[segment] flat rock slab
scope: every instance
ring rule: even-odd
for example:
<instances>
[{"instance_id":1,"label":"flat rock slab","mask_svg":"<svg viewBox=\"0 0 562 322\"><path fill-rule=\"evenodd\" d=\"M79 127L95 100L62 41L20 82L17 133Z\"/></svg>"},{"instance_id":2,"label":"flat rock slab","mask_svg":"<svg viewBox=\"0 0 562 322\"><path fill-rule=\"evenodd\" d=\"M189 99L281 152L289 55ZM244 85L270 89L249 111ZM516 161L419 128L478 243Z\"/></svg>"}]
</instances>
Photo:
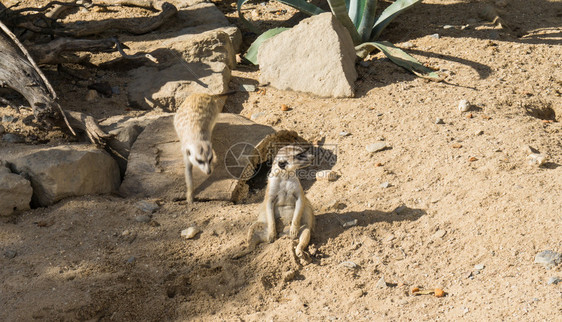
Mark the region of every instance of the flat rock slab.
<instances>
[{"instance_id":1,"label":"flat rock slab","mask_svg":"<svg viewBox=\"0 0 562 322\"><path fill-rule=\"evenodd\" d=\"M264 42L259 49L258 62L260 69L260 83L270 83L274 88L306 92L325 97L354 97L355 81L357 77L357 72L355 68L356 55L352 39L348 32L331 13L324 13L301 21L298 25Z\"/></svg>"},{"instance_id":2,"label":"flat rock slab","mask_svg":"<svg viewBox=\"0 0 562 322\"><path fill-rule=\"evenodd\" d=\"M276 131L268 126L257 124L237 114L221 113L218 118L213 134L213 145L217 158L212 174L207 176L194 167L193 174L196 200L224 200L238 202L242 200L247 196L248 188L246 181L252 177L257 166L270 158L280 146L297 142L304 142L294 131ZM122 194L129 197L150 198L160 198L168 200L185 199L185 182L183 157L180 152L180 144L173 126L173 115L166 115L156 120L147 126L134 143L129 156L129 161L124 180L120 188Z\"/></svg>"},{"instance_id":3,"label":"flat rock slab","mask_svg":"<svg viewBox=\"0 0 562 322\"><path fill-rule=\"evenodd\" d=\"M2 154L14 172L30 180L33 188L32 205L41 206L48 206L66 197L93 194L101 194L116 191L120 183L119 169L115 160L104 151L99 149L92 145L66 145L53 147L37 146L16 146L10 147L15 153L6 153L7 149L2 149Z\"/></svg>"},{"instance_id":4,"label":"flat rock slab","mask_svg":"<svg viewBox=\"0 0 562 322\"><path fill-rule=\"evenodd\" d=\"M3 161L0 161L0 216L7 216L16 212L30 209L30 204L33 191L30 182L21 176L13 173L10 170Z\"/></svg>"}]
</instances>

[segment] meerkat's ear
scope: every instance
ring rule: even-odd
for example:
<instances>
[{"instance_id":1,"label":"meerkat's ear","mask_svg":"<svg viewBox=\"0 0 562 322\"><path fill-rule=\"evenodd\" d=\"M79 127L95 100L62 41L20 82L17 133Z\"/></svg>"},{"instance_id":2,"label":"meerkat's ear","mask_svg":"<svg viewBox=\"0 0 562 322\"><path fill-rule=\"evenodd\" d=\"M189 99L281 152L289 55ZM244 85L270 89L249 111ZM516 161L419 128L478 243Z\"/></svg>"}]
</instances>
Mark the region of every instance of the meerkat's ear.
<instances>
[{"instance_id":1,"label":"meerkat's ear","mask_svg":"<svg viewBox=\"0 0 562 322\"><path fill-rule=\"evenodd\" d=\"M287 161L280 161L279 163L278 161L278 166L282 169L284 170L286 167L288 163Z\"/></svg>"}]
</instances>

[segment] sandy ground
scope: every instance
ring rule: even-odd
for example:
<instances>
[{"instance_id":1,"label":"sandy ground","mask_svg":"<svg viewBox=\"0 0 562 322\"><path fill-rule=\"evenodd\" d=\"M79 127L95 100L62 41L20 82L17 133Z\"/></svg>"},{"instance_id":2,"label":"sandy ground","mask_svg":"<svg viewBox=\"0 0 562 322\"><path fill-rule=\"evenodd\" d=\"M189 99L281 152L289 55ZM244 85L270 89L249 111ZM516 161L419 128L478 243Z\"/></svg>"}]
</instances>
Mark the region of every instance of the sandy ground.
<instances>
[{"instance_id":1,"label":"sandy ground","mask_svg":"<svg viewBox=\"0 0 562 322\"><path fill-rule=\"evenodd\" d=\"M484 2L431 0L398 18L382 37L408 49L413 56L447 74L446 82L436 83L417 78L377 54L358 67L357 98L325 99L266 87L266 92L232 95L224 110L255 118L256 122L298 131L306 140L335 151L338 160L332 169L341 174L337 182L305 181L306 193L316 210L318 228L311 241L309 264L297 262L291 251L292 242L285 237L261 247L241 258L231 259L242 246L263 195L263 186L255 185L247 203L199 202L193 206L163 201L148 224L135 220L144 213L134 205L138 200L109 195L65 199L52 207L36 209L0 220L0 321L55 320L205 320L283 321L290 320L559 320L562 312L562 284L546 284L549 277L562 277L562 266L551 269L532 263L536 254L546 249L562 252L562 134L561 1L506 1L502 17L507 30L478 18ZM85 109L99 118L116 114L141 114L126 107L125 94L100 99L87 107L80 102L87 89L79 83L69 87L68 80L54 71L47 72L58 90L67 89L62 99L68 109ZM250 4L269 25L289 18L292 12L272 14L281 4ZM231 89L241 84L257 84L259 70L241 65L233 74ZM30 142L65 141L65 136L29 130L20 123L22 132ZM84 71L114 84L123 81L121 72L90 69ZM542 167L527 164L530 147L549 157ZM424 289L442 288L447 296L410 295L413 287ZM194 224L203 231L192 240L181 239L180 231ZM367 152L366 145L383 139L391 148L375 153ZM474 105L472 111L461 113L456 107L462 98ZM230 2L217 4L237 24ZM0 113L26 119L5 107ZM355 219L358 225L344 228L341 223ZM281 111L282 103L291 106L291 111ZM377 283L383 277L387 286Z\"/></svg>"}]
</instances>

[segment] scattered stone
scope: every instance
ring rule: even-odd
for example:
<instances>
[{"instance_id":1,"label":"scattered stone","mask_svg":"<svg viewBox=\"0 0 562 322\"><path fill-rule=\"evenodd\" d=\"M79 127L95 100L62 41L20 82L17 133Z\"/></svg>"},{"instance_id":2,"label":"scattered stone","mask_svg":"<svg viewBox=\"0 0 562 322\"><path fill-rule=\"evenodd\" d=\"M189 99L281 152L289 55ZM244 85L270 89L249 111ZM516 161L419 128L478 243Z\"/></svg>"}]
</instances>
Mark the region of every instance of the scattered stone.
<instances>
[{"instance_id":1,"label":"scattered stone","mask_svg":"<svg viewBox=\"0 0 562 322\"><path fill-rule=\"evenodd\" d=\"M357 225L358 221L357 219L353 219L348 221L347 221L342 224L342 226L343 228L352 227Z\"/></svg>"},{"instance_id":2,"label":"scattered stone","mask_svg":"<svg viewBox=\"0 0 562 322\"><path fill-rule=\"evenodd\" d=\"M470 110L470 104L467 99L463 99L459 101L458 106L458 110L461 112L466 112Z\"/></svg>"},{"instance_id":3,"label":"scattered stone","mask_svg":"<svg viewBox=\"0 0 562 322\"><path fill-rule=\"evenodd\" d=\"M474 269L479 271L484 269L485 267L485 265L481 264L476 264L474 267Z\"/></svg>"},{"instance_id":4,"label":"scattered stone","mask_svg":"<svg viewBox=\"0 0 562 322\"><path fill-rule=\"evenodd\" d=\"M410 42L406 42L402 44L399 46L405 49L411 49L415 47L416 46L412 43Z\"/></svg>"},{"instance_id":5,"label":"scattered stone","mask_svg":"<svg viewBox=\"0 0 562 322\"><path fill-rule=\"evenodd\" d=\"M372 143L367 145L366 148L367 152L372 153L382 151L389 148L389 147L386 142L380 141L378 142Z\"/></svg>"},{"instance_id":6,"label":"scattered stone","mask_svg":"<svg viewBox=\"0 0 562 322\"><path fill-rule=\"evenodd\" d=\"M482 130L478 130L474 133L476 136L483 135L484 131Z\"/></svg>"},{"instance_id":7,"label":"scattered stone","mask_svg":"<svg viewBox=\"0 0 562 322\"><path fill-rule=\"evenodd\" d=\"M337 180L338 175L337 174L335 171L331 170L321 170L323 171L318 171L316 174L316 180L321 181L333 181Z\"/></svg>"},{"instance_id":8,"label":"scattered stone","mask_svg":"<svg viewBox=\"0 0 562 322\"><path fill-rule=\"evenodd\" d=\"M17 255L17 251L13 250L7 250L4 252L4 256L9 259L12 259L16 257Z\"/></svg>"},{"instance_id":9,"label":"scattered stone","mask_svg":"<svg viewBox=\"0 0 562 322\"><path fill-rule=\"evenodd\" d=\"M548 285L554 284L554 285L558 284L561 280L559 277L553 276L554 277L550 277L547 282Z\"/></svg>"},{"instance_id":10,"label":"scattered stone","mask_svg":"<svg viewBox=\"0 0 562 322\"><path fill-rule=\"evenodd\" d=\"M85 100L89 102L96 100L99 97L97 91L93 89L90 89L85 96Z\"/></svg>"},{"instance_id":11,"label":"scattered stone","mask_svg":"<svg viewBox=\"0 0 562 322\"><path fill-rule=\"evenodd\" d=\"M142 223L149 223L151 220L151 216L146 214L142 214L135 217L135 221Z\"/></svg>"},{"instance_id":12,"label":"scattered stone","mask_svg":"<svg viewBox=\"0 0 562 322\"><path fill-rule=\"evenodd\" d=\"M551 250L546 250L539 253L535 256L534 263L543 265L544 266L548 269L552 268L552 267L556 266L562 262L562 254Z\"/></svg>"},{"instance_id":13,"label":"scattered stone","mask_svg":"<svg viewBox=\"0 0 562 322\"><path fill-rule=\"evenodd\" d=\"M352 134L346 131L343 131L339 133L340 136L345 137L350 135Z\"/></svg>"},{"instance_id":14,"label":"scattered stone","mask_svg":"<svg viewBox=\"0 0 562 322\"><path fill-rule=\"evenodd\" d=\"M143 211L151 214L157 211L160 207L156 202L145 201L143 200L138 202L135 205L137 208Z\"/></svg>"},{"instance_id":15,"label":"scattered stone","mask_svg":"<svg viewBox=\"0 0 562 322\"><path fill-rule=\"evenodd\" d=\"M358 267L359 266L355 263L351 261L345 261L341 263L340 264L340 265L348 268L354 269Z\"/></svg>"},{"instance_id":16,"label":"scattered stone","mask_svg":"<svg viewBox=\"0 0 562 322\"><path fill-rule=\"evenodd\" d=\"M431 38L438 39L440 38L440 35L437 33L430 35Z\"/></svg>"},{"instance_id":17,"label":"scattered stone","mask_svg":"<svg viewBox=\"0 0 562 322\"><path fill-rule=\"evenodd\" d=\"M241 85L240 86L240 91L245 92L254 92L256 91L256 87L255 85L247 84L243 84Z\"/></svg>"},{"instance_id":18,"label":"scattered stone","mask_svg":"<svg viewBox=\"0 0 562 322\"><path fill-rule=\"evenodd\" d=\"M444 24L443 29L446 29L444 30L455 28L451 25L445 25Z\"/></svg>"},{"instance_id":19,"label":"scattered stone","mask_svg":"<svg viewBox=\"0 0 562 322\"><path fill-rule=\"evenodd\" d=\"M530 165L532 165L541 166L545 164L547 159L544 155L540 154L532 153L534 154L530 154L527 158L529 166Z\"/></svg>"},{"instance_id":20,"label":"scattered stone","mask_svg":"<svg viewBox=\"0 0 562 322\"><path fill-rule=\"evenodd\" d=\"M0 216L7 216L13 214L14 212L26 210L30 209L30 202L32 197L33 191L31 184L28 180L21 176L13 173L6 167L4 162L0 161Z\"/></svg>"},{"instance_id":21,"label":"scattered stone","mask_svg":"<svg viewBox=\"0 0 562 322\"><path fill-rule=\"evenodd\" d=\"M190 227L181 231L181 237L185 238L186 239L191 239L195 237L200 231L197 227L191 226L193 227Z\"/></svg>"},{"instance_id":22,"label":"scattered stone","mask_svg":"<svg viewBox=\"0 0 562 322\"><path fill-rule=\"evenodd\" d=\"M131 256L131 257L127 259L127 263L131 264L132 263L136 261L136 257L135 256Z\"/></svg>"},{"instance_id":23,"label":"scattered stone","mask_svg":"<svg viewBox=\"0 0 562 322\"><path fill-rule=\"evenodd\" d=\"M109 193L117 190L120 182L119 169L115 160L104 151L89 144L81 145L67 145L48 148L42 147L35 147L26 153L8 160L16 173L25 173L30 180L33 191L32 202L39 206L48 206L66 197Z\"/></svg>"},{"instance_id":24,"label":"scattered stone","mask_svg":"<svg viewBox=\"0 0 562 322\"><path fill-rule=\"evenodd\" d=\"M407 207L403 205L398 207L393 211L397 214L400 214L406 210L407 210Z\"/></svg>"},{"instance_id":25,"label":"scattered stone","mask_svg":"<svg viewBox=\"0 0 562 322\"><path fill-rule=\"evenodd\" d=\"M254 121L265 115L265 112L256 112L251 115L250 119Z\"/></svg>"},{"instance_id":26,"label":"scattered stone","mask_svg":"<svg viewBox=\"0 0 562 322\"><path fill-rule=\"evenodd\" d=\"M384 182L379 186L382 188L387 188L391 187L391 184L388 182Z\"/></svg>"},{"instance_id":27,"label":"scattered stone","mask_svg":"<svg viewBox=\"0 0 562 322\"><path fill-rule=\"evenodd\" d=\"M434 239L438 239L443 238L446 234L447 232L444 230L441 229L437 231L433 234Z\"/></svg>"},{"instance_id":28,"label":"scattered stone","mask_svg":"<svg viewBox=\"0 0 562 322\"><path fill-rule=\"evenodd\" d=\"M384 277L381 277L376 284L376 287L379 288L385 288L387 287L387 283L385 281Z\"/></svg>"},{"instance_id":29,"label":"scattered stone","mask_svg":"<svg viewBox=\"0 0 562 322\"><path fill-rule=\"evenodd\" d=\"M332 14L328 12L310 17L301 21L298 25L267 40L261 45L258 55L258 61L260 68L260 82L270 82L271 86L280 89L307 92L324 97L354 97L355 81L357 77L357 72L355 66L356 56L352 39L349 33ZM322 55L311 55L311 53L322 53ZM318 37L319 33L323 37Z\"/></svg>"},{"instance_id":30,"label":"scattered stone","mask_svg":"<svg viewBox=\"0 0 562 322\"><path fill-rule=\"evenodd\" d=\"M25 137L21 135L13 133L7 133L2 136L2 141L9 143L24 143L25 141Z\"/></svg>"},{"instance_id":31,"label":"scattered stone","mask_svg":"<svg viewBox=\"0 0 562 322\"><path fill-rule=\"evenodd\" d=\"M121 234L121 236L128 236L132 233L128 230L124 230Z\"/></svg>"},{"instance_id":32,"label":"scattered stone","mask_svg":"<svg viewBox=\"0 0 562 322\"><path fill-rule=\"evenodd\" d=\"M281 105L281 110L284 111L289 111L290 109L290 107L288 105L284 104Z\"/></svg>"},{"instance_id":33,"label":"scattered stone","mask_svg":"<svg viewBox=\"0 0 562 322\"><path fill-rule=\"evenodd\" d=\"M445 124L444 120L441 118L436 118L435 123L436 124Z\"/></svg>"},{"instance_id":34,"label":"scattered stone","mask_svg":"<svg viewBox=\"0 0 562 322\"><path fill-rule=\"evenodd\" d=\"M17 119L10 115L4 115L2 118L2 122L5 123L10 123L16 120Z\"/></svg>"}]
</instances>

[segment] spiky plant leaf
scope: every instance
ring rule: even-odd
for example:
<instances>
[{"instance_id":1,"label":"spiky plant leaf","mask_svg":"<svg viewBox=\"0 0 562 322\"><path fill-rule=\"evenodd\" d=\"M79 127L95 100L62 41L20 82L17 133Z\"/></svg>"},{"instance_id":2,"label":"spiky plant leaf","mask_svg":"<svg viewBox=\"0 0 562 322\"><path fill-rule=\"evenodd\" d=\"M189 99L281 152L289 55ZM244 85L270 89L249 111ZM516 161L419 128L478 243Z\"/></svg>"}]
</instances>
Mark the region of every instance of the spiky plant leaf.
<instances>
[{"instance_id":1,"label":"spiky plant leaf","mask_svg":"<svg viewBox=\"0 0 562 322\"><path fill-rule=\"evenodd\" d=\"M374 24L377 5L377 0L362 0L363 4L362 16L360 23L357 28L359 34L362 42L369 41L373 24Z\"/></svg>"},{"instance_id":2,"label":"spiky plant leaf","mask_svg":"<svg viewBox=\"0 0 562 322\"><path fill-rule=\"evenodd\" d=\"M311 16L319 14L325 12L324 10L304 0L276 0L279 2L292 7L298 10Z\"/></svg>"},{"instance_id":3,"label":"spiky plant leaf","mask_svg":"<svg viewBox=\"0 0 562 322\"><path fill-rule=\"evenodd\" d=\"M253 64L257 66L257 57L259 48L264 41L275 36L280 33L289 29L290 28L274 28L267 31L262 34L252 43L247 52L244 56L244 58Z\"/></svg>"},{"instance_id":4,"label":"spiky plant leaf","mask_svg":"<svg viewBox=\"0 0 562 322\"><path fill-rule=\"evenodd\" d=\"M404 11L408 9L422 0L397 0L383 11L383 12L374 24L370 36L370 40L374 41L379 37L384 28L395 18Z\"/></svg>"},{"instance_id":5,"label":"spiky plant leaf","mask_svg":"<svg viewBox=\"0 0 562 322\"><path fill-rule=\"evenodd\" d=\"M357 45L361 43L360 37L352 21L348 15L346 4L345 0L327 0L331 9L331 10L334 15L340 22L349 32L352 38L354 45Z\"/></svg>"},{"instance_id":6,"label":"spiky plant leaf","mask_svg":"<svg viewBox=\"0 0 562 322\"><path fill-rule=\"evenodd\" d=\"M389 42L385 41L381 41L379 42L367 42L355 47L358 56L364 58L373 50L378 49L382 51L391 61L420 77L436 81L442 80L442 77L440 76L434 71L426 67L414 58Z\"/></svg>"},{"instance_id":7,"label":"spiky plant leaf","mask_svg":"<svg viewBox=\"0 0 562 322\"><path fill-rule=\"evenodd\" d=\"M241 11L241 6L249 0L238 0L237 3L237 9L238 15L243 22L251 32L258 34L259 34L259 30L249 21L245 18Z\"/></svg>"}]
</instances>

